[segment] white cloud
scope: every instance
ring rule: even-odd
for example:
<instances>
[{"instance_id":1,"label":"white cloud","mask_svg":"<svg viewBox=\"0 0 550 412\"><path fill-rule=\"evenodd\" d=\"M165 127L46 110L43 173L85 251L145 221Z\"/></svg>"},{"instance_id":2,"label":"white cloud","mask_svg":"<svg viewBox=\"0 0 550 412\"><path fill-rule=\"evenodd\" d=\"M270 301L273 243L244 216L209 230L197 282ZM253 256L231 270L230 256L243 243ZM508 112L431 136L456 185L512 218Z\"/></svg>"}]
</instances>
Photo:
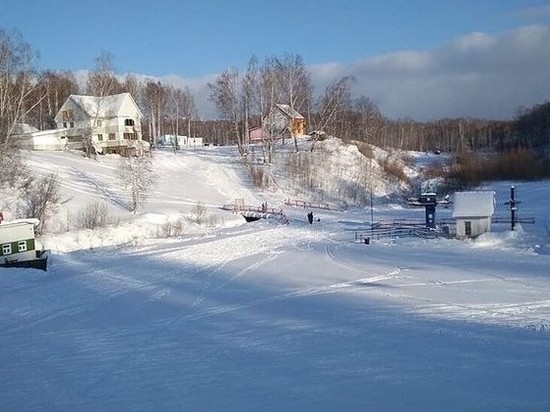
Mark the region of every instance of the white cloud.
<instances>
[{"instance_id":1,"label":"white cloud","mask_svg":"<svg viewBox=\"0 0 550 412\"><path fill-rule=\"evenodd\" d=\"M412 118L418 120L428 120L449 117L469 117L499 119L512 118L519 107L527 107L550 100L550 26L532 25L496 35L477 32L460 37L433 50L414 50L397 52L363 59L347 65L333 62L309 66L316 92L320 94L327 84L344 76L352 76L357 80L352 84L354 97L367 96L378 105L382 113L391 118ZM177 76L167 76L158 79L164 82L179 86L189 86L194 95L201 118L217 118L215 106L209 101L207 83L215 80L216 73L199 78L184 78Z\"/></svg>"},{"instance_id":2,"label":"white cloud","mask_svg":"<svg viewBox=\"0 0 550 412\"><path fill-rule=\"evenodd\" d=\"M355 76L354 92L356 96L365 95L378 105L385 115L396 118L407 117L421 120L460 116L488 118L511 118L520 106L530 106L550 99L550 27L543 26L528 26L498 36L481 33L474 33L461 37L432 51L406 51L369 58L347 66L339 66L339 70L334 70L334 63L329 64L333 78L350 75ZM315 84L327 84L326 71L322 65L311 67Z\"/></svg>"}]
</instances>

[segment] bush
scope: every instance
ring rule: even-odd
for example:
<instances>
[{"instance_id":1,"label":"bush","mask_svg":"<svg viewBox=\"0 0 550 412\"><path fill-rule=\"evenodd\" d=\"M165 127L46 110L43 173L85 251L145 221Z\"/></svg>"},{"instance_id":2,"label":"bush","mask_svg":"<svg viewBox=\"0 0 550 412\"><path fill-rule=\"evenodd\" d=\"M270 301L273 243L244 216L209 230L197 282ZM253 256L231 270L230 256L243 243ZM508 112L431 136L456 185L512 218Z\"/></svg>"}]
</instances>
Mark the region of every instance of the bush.
<instances>
[{"instance_id":1,"label":"bush","mask_svg":"<svg viewBox=\"0 0 550 412\"><path fill-rule=\"evenodd\" d=\"M379 163L385 173L391 178L392 177L399 182L404 182L410 185L410 181L403 169L403 167L400 163L392 159L388 156Z\"/></svg>"},{"instance_id":2,"label":"bush","mask_svg":"<svg viewBox=\"0 0 550 412\"><path fill-rule=\"evenodd\" d=\"M206 206L202 203L200 202L196 205L195 205L191 211L191 220L197 224L199 225L203 224L206 220L207 216L207 210Z\"/></svg>"},{"instance_id":3,"label":"bush","mask_svg":"<svg viewBox=\"0 0 550 412\"><path fill-rule=\"evenodd\" d=\"M162 238L176 237L184 234L184 229L182 219L178 219L174 221L167 221L159 228L157 233L157 237Z\"/></svg>"},{"instance_id":4,"label":"bush","mask_svg":"<svg viewBox=\"0 0 550 412\"><path fill-rule=\"evenodd\" d=\"M40 222L36 229L38 234L42 234L49 218L55 214L55 210L60 201L58 175L52 174L47 177L37 180L33 177L29 177L24 183L22 187L25 202L23 208L20 212L25 218L37 218Z\"/></svg>"},{"instance_id":5,"label":"bush","mask_svg":"<svg viewBox=\"0 0 550 412\"><path fill-rule=\"evenodd\" d=\"M106 227L109 223L109 218L107 205L103 203L95 203L87 205L84 209L83 208L80 212L78 216L78 223L79 227L87 229L95 229L99 227Z\"/></svg>"}]
</instances>

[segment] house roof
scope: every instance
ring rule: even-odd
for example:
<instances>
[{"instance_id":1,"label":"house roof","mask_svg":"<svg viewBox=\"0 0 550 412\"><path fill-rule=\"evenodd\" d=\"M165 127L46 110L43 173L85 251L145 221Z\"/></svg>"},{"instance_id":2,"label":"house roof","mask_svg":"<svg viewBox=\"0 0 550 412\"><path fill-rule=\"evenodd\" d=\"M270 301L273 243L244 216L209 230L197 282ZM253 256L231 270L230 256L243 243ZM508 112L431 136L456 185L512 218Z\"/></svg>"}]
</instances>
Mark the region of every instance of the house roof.
<instances>
[{"instance_id":1,"label":"house roof","mask_svg":"<svg viewBox=\"0 0 550 412\"><path fill-rule=\"evenodd\" d=\"M125 102L130 99L133 104L136 108L140 116L142 116L141 112L135 103L129 92L113 95L100 97L94 96L74 95L70 95L68 99L70 99L82 109L87 114L91 117L116 117L120 112Z\"/></svg>"},{"instance_id":2,"label":"house roof","mask_svg":"<svg viewBox=\"0 0 550 412\"><path fill-rule=\"evenodd\" d=\"M284 104L276 104L276 105L284 114L290 118L295 119L304 119L304 117L298 112L290 107L290 105Z\"/></svg>"},{"instance_id":3,"label":"house roof","mask_svg":"<svg viewBox=\"0 0 550 412\"><path fill-rule=\"evenodd\" d=\"M453 217L457 218L472 217L489 217L493 215L494 211L494 197L495 193L492 191L474 191L472 192L458 192L454 194L453 209Z\"/></svg>"}]
</instances>

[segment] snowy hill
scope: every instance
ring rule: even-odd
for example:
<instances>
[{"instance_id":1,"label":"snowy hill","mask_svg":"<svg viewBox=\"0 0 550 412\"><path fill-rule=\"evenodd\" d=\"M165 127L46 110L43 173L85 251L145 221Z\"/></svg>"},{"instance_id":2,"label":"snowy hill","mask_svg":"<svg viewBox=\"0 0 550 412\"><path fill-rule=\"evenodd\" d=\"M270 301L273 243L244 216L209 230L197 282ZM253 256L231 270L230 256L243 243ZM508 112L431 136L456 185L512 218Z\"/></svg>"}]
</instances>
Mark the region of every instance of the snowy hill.
<instances>
[{"instance_id":1,"label":"snowy hill","mask_svg":"<svg viewBox=\"0 0 550 412\"><path fill-rule=\"evenodd\" d=\"M424 210L406 208L396 203L376 203L374 208L313 209L315 220L311 226L305 218L310 209L287 207L283 199L311 194L298 192L275 164L270 169L278 186L270 190L253 187L248 171L230 147L209 147L178 152L156 151L153 160L157 181L142 211L134 215L127 210L128 199L117 177L118 156L103 156L96 161L64 153L28 153L29 167L45 176L55 170L61 183L62 202L42 242L53 252L48 273L29 269L0 269L0 402L5 410L168 410L249 411L480 410L547 410L550 406L546 388L550 378L550 260L548 231L550 182L517 183L522 215L535 217L537 222L510 233L508 225L496 225L493 232L473 240L404 238L373 239L369 246L355 240L355 232L368 230L371 212L376 220L423 217ZM220 207L237 199L258 207L264 202L284 210L291 223L285 224L275 217L248 223L240 216ZM95 201L107 205L112 225L94 230L78 228L79 212ZM352 171L334 181L335 160L325 159L324 200L355 179ZM504 213L510 182L486 186L497 193L497 210ZM334 150L345 165L354 164L356 149L334 145L322 153ZM181 222L181 232L171 237L163 236L167 223ZM389 196L391 184L379 183L377 197ZM197 224L197 206L203 207L208 218ZM450 210L440 209L439 216L450 217Z\"/></svg>"}]
</instances>

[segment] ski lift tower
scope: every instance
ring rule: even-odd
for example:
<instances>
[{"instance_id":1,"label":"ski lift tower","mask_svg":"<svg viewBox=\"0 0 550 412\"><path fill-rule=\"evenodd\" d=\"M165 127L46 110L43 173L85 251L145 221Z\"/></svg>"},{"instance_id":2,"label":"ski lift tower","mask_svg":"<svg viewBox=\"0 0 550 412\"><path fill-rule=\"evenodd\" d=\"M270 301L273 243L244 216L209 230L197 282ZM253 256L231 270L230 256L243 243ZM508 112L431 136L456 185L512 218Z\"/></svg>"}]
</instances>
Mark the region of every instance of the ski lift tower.
<instances>
[{"instance_id":1,"label":"ski lift tower","mask_svg":"<svg viewBox=\"0 0 550 412\"><path fill-rule=\"evenodd\" d=\"M407 201L410 206L421 207L425 207L425 223L427 228L435 229L436 227L435 219L436 211L436 207L441 204L446 206L450 204L449 195L445 196L443 200L437 200L435 189L436 185L434 182L428 182L426 189L431 189L433 190L422 191L418 198L411 198Z\"/></svg>"},{"instance_id":2,"label":"ski lift tower","mask_svg":"<svg viewBox=\"0 0 550 412\"><path fill-rule=\"evenodd\" d=\"M510 205L509 206L511 214L511 230L513 231L517 222L517 220L516 213L518 208L517 205L522 202L516 200L515 195L515 186L511 186L510 200L504 204Z\"/></svg>"}]
</instances>

